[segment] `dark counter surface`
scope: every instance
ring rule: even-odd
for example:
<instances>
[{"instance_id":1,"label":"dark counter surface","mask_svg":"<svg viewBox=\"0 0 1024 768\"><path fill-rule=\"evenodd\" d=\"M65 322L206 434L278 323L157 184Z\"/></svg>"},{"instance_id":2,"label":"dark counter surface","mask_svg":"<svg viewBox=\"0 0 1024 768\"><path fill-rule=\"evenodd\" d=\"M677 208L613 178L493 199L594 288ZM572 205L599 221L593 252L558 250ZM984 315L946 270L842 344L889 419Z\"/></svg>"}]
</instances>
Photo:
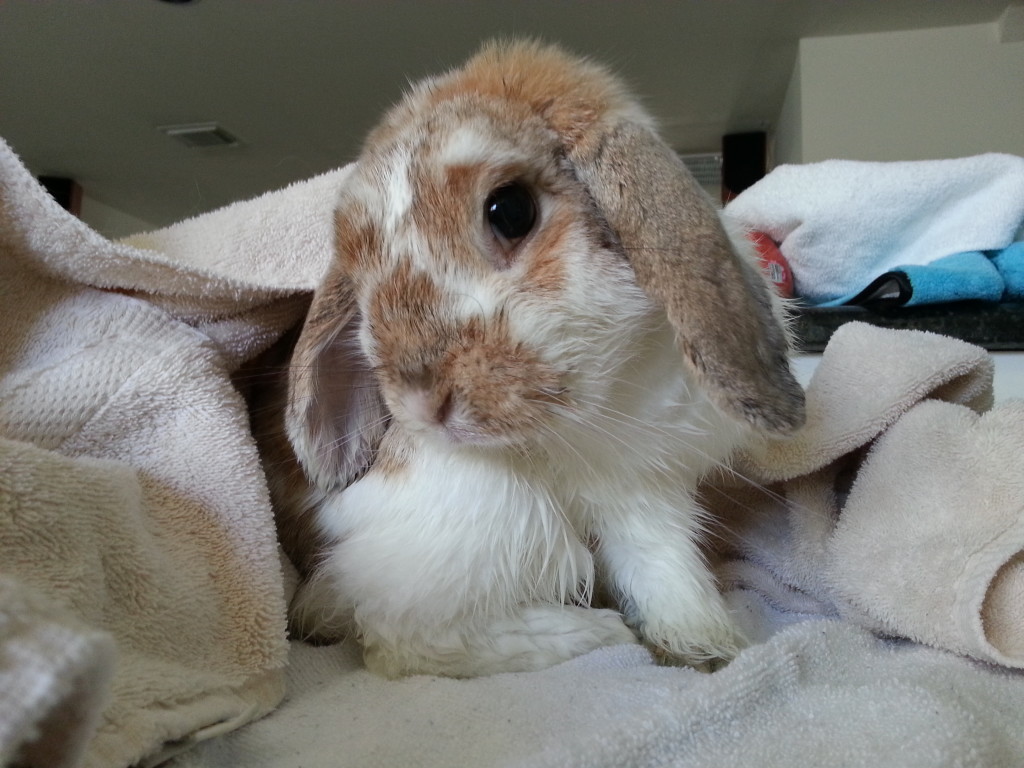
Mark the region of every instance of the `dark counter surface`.
<instances>
[{"instance_id":1,"label":"dark counter surface","mask_svg":"<svg viewBox=\"0 0 1024 768\"><path fill-rule=\"evenodd\" d=\"M823 350L833 332L843 323L855 320L883 327L925 330L956 337L993 351L1024 350L1024 303L1000 303L965 302L961 303L885 309L870 309L854 306L831 308L802 308L797 310L794 325L799 351L816 352Z\"/></svg>"}]
</instances>

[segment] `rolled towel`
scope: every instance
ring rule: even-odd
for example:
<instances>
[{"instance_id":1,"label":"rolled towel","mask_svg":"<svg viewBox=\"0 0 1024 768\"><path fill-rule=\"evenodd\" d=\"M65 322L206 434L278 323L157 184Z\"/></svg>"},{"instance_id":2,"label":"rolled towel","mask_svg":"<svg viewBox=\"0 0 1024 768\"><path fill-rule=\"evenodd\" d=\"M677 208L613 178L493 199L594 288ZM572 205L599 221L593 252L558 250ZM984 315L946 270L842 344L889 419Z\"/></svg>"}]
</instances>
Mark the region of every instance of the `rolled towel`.
<instances>
[{"instance_id":1,"label":"rolled towel","mask_svg":"<svg viewBox=\"0 0 1024 768\"><path fill-rule=\"evenodd\" d=\"M992 255L992 262L1002 277L1005 287L1004 300L1013 301L1019 301L1024 300L1024 241L1019 241L1006 248Z\"/></svg>"},{"instance_id":2,"label":"rolled towel","mask_svg":"<svg viewBox=\"0 0 1024 768\"><path fill-rule=\"evenodd\" d=\"M765 232L774 239L793 270L796 294L814 305L859 292L875 278L900 266L924 265L953 254L1004 249L1015 240L1024 221L1024 157L992 153L967 158L889 163L833 160L813 164L780 166L735 198L725 209L728 215L750 229Z\"/></svg>"},{"instance_id":3,"label":"rolled towel","mask_svg":"<svg viewBox=\"0 0 1024 768\"><path fill-rule=\"evenodd\" d=\"M847 304L877 307L912 306L970 300L996 302L1002 299L1006 290L1005 281L993 260L979 250L945 257L926 265L905 265L885 273L872 281L867 287L852 295L848 295L819 305L825 307L847 305Z\"/></svg>"},{"instance_id":4,"label":"rolled towel","mask_svg":"<svg viewBox=\"0 0 1024 768\"><path fill-rule=\"evenodd\" d=\"M1009 401L983 415L956 404L926 399L906 414L877 441L860 469L830 542L827 574L842 614L859 624L886 634L895 634L1002 665L1024 668L1024 484L1021 473L1024 450L1024 401Z\"/></svg>"}]
</instances>

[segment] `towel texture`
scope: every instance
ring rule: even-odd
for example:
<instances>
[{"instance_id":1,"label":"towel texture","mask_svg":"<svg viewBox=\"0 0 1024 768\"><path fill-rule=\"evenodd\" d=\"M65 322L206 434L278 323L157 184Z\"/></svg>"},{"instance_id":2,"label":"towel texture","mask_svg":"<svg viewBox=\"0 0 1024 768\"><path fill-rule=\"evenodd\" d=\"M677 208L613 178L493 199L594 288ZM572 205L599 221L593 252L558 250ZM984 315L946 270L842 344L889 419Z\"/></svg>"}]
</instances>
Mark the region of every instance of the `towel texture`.
<instances>
[{"instance_id":1,"label":"towel texture","mask_svg":"<svg viewBox=\"0 0 1024 768\"><path fill-rule=\"evenodd\" d=\"M269 503L243 400L230 382L231 371L301 318L306 300L330 253L330 210L341 173L121 243L110 243L59 208L27 172L9 147L0 142L0 294L3 310L0 353L0 764L111 766L132 764L263 715L280 701L287 650L282 579Z\"/></svg>"},{"instance_id":2,"label":"towel texture","mask_svg":"<svg viewBox=\"0 0 1024 768\"><path fill-rule=\"evenodd\" d=\"M905 637L996 664L1024 668L1024 570L1024 401L1008 401L991 410L991 362L982 350L956 340L921 332L886 330L851 322L835 333L807 390L808 424L793 440L768 442L749 456L743 472L765 484L777 483L770 490L720 487L709 491L734 558L723 569L726 582L760 592L779 609L806 614L808 604L882 634Z\"/></svg>"},{"instance_id":3,"label":"towel texture","mask_svg":"<svg viewBox=\"0 0 1024 768\"><path fill-rule=\"evenodd\" d=\"M728 603L751 643L729 666L711 675L655 666L647 651L634 645L606 648L545 671L462 681L421 677L399 681L384 681L365 672L355 643L322 648L293 645L288 702L267 718L176 758L174 768L310 766L516 766L574 768L839 765L997 768L1024 763L1024 733L1015 722L1024 700L1024 573L1024 403L1008 401L992 408L991 362L984 351L952 339L918 332L882 330L855 322L835 335L808 387L808 426L791 442L768 442L745 459L744 471L770 485L760 487L720 477L704 493L725 520L719 568Z\"/></svg>"},{"instance_id":4,"label":"towel texture","mask_svg":"<svg viewBox=\"0 0 1024 768\"><path fill-rule=\"evenodd\" d=\"M605 648L543 672L467 680L424 678L385 682L365 672L353 644L324 648L294 647L289 677L290 700L267 718L175 758L173 768L385 768L393 765L432 768L503 766L510 768L688 768L821 766L927 768L1001 768L1022 763L1024 738L1018 719L1024 700L1024 681L1016 672L980 664L920 645L881 640L849 623L812 619L779 631L766 642L750 647L726 668L711 675L655 666L646 651L633 645ZM765 607L740 591L730 595L737 612L764 612Z\"/></svg>"},{"instance_id":5,"label":"towel texture","mask_svg":"<svg viewBox=\"0 0 1024 768\"><path fill-rule=\"evenodd\" d=\"M57 208L4 145L0 144L0 294L5 309L0 343L0 763L30 766L145 766L170 756L179 768L377 765L637 766L802 765L904 765L1006 766L1024 763L1024 733L1015 722L1024 702L1024 535L1024 406L1008 402L993 406L990 358L980 349L940 336L849 325L836 334L808 388L808 423L792 440L758 445L737 467L756 484L723 475L703 491L724 522L716 557L729 604L752 644L731 665L712 675L657 666L640 646L607 648L546 671L465 681L419 678L389 682L366 673L354 643L318 649L286 641L284 607L293 571L279 562L265 484L231 372L299 320L330 255L331 209L344 170L162 230L111 244Z\"/></svg>"},{"instance_id":6,"label":"towel texture","mask_svg":"<svg viewBox=\"0 0 1024 768\"><path fill-rule=\"evenodd\" d=\"M1018 301L1024 300L1024 241L1018 241L992 255L992 259L1004 282L1005 290L1004 296L1005 300Z\"/></svg>"},{"instance_id":7,"label":"towel texture","mask_svg":"<svg viewBox=\"0 0 1024 768\"><path fill-rule=\"evenodd\" d=\"M818 304L823 307L839 306L849 304L873 307L897 307L971 300L976 301L999 302L1009 291L995 260L979 250L940 258L926 265L900 266L879 276L858 293Z\"/></svg>"},{"instance_id":8,"label":"towel texture","mask_svg":"<svg viewBox=\"0 0 1024 768\"><path fill-rule=\"evenodd\" d=\"M767 233L776 242L793 270L796 294L813 305L855 295L880 275L900 267L925 265L952 254L1003 249L1019 238L1024 216L1024 158L994 153L959 159L887 163L834 160L804 165L783 165L730 201L726 213L749 228Z\"/></svg>"}]
</instances>

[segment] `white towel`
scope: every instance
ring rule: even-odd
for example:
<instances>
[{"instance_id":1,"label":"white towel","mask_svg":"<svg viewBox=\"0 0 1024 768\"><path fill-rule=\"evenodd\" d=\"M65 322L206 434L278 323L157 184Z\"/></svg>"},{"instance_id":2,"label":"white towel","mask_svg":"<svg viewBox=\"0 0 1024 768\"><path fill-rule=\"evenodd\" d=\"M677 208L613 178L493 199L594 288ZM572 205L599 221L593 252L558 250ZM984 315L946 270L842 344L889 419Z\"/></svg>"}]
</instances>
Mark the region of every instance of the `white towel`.
<instances>
[{"instance_id":1,"label":"white towel","mask_svg":"<svg viewBox=\"0 0 1024 768\"><path fill-rule=\"evenodd\" d=\"M815 305L861 291L876 277L898 266L927 264L946 256L964 252L1002 249L1018 239L1024 219L1024 157L992 153L972 157L934 161L876 162L833 160L807 165L781 165L730 202L724 211L747 228L764 232L777 242L793 271L796 293Z\"/></svg>"},{"instance_id":2,"label":"white towel","mask_svg":"<svg viewBox=\"0 0 1024 768\"><path fill-rule=\"evenodd\" d=\"M267 718L178 756L168 768L387 768L400 765L421 768L686 768L827 766L925 768L1001 768L1023 764L1024 734L1018 719L1024 705L1024 679L1000 667L988 667L924 646L880 640L853 625L835 621L804 621L747 650L726 668L713 674L655 666L646 651L634 645L605 648L545 671L464 681L422 677L390 682L366 673L354 644L322 648L293 646L288 700ZM761 604L746 605L744 593L736 593L732 604L741 611L765 610Z\"/></svg>"}]
</instances>

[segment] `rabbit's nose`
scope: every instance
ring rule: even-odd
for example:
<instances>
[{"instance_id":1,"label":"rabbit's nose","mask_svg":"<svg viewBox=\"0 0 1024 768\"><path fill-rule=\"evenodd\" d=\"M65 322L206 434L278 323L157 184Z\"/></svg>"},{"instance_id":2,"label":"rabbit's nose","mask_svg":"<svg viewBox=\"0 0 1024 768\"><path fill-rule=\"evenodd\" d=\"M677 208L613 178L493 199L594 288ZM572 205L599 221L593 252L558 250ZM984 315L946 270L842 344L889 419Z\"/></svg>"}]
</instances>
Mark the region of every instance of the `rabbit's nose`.
<instances>
[{"instance_id":1,"label":"rabbit's nose","mask_svg":"<svg viewBox=\"0 0 1024 768\"><path fill-rule=\"evenodd\" d=\"M409 382L400 391L400 403L402 409L412 424L416 424L420 428L434 429L446 427L453 418L456 408L456 397L453 391L447 388L427 387Z\"/></svg>"},{"instance_id":2,"label":"rabbit's nose","mask_svg":"<svg viewBox=\"0 0 1024 768\"><path fill-rule=\"evenodd\" d=\"M435 395L429 390L414 386L406 389L400 394L400 401L402 409L413 423L420 425L420 428L435 426L440 423L438 419L439 409Z\"/></svg>"}]
</instances>

